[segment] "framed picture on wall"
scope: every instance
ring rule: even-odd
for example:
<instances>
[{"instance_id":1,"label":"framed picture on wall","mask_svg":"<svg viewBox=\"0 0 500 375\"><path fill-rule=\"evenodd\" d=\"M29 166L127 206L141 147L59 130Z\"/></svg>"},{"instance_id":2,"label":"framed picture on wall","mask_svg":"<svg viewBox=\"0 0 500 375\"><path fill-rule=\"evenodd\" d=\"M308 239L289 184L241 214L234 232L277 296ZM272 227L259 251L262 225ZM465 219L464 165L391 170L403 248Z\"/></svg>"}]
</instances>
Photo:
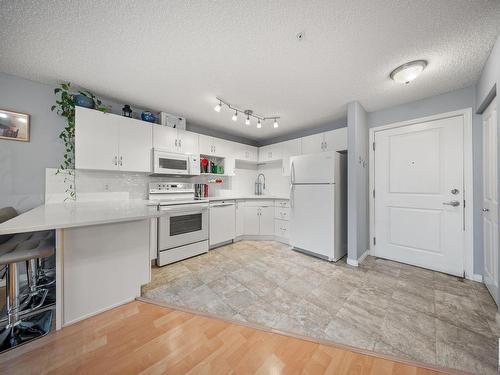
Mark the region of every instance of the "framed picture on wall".
<instances>
[{"instance_id":1,"label":"framed picture on wall","mask_svg":"<svg viewBox=\"0 0 500 375\"><path fill-rule=\"evenodd\" d=\"M20 141L29 142L29 131L30 129L29 116L28 114L13 112L5 110L0 109L0 139L15 140Z\"/></svg>"}]
</instances>

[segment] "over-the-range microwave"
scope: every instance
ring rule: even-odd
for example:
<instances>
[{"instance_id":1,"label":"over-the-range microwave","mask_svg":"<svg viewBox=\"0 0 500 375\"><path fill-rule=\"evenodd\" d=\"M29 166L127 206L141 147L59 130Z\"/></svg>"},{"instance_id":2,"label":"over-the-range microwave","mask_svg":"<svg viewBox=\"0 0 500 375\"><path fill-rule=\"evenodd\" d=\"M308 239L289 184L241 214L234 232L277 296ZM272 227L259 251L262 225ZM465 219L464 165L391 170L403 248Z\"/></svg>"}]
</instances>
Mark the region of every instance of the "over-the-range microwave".
<instances>
[{"instance_id":1,"label":"over-the-range microwave","mask_svg":"<svg viewBox=\"0 0 500 375\"><path fill-rule=\"evenodd\" d=\"M159 149L153 149L153 162L152 175L200 175L200 159L199 155L186 154L166 152L166 151Z\"/></svg>"}]
</instances>

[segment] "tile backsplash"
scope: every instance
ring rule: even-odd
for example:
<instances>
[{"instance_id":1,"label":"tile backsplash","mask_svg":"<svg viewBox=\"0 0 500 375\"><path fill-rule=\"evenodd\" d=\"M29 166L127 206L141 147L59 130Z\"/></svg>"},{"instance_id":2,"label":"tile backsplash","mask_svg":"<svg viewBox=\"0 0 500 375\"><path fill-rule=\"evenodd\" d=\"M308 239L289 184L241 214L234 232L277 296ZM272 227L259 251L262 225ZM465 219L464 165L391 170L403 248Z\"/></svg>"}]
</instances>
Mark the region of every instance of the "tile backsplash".
<instances>
[{"instance_id":1,"label":"tile backsplash","mask_svg":"<svg viewBox=\"0 0 500 375\"><path fill-rule=\"evenodd\" d=\"M148 191L148 183L153 182L181 182L206 183L213 177L207 176L177 177L167 177L150 176L145 173L136 173L112 171L102 171L76 170L76 191L78 200L142 199L147 199ZM209 196L250 195L254 193L254 185L257 175L261 171L268 175L267 188L264 194L281 196L287 193L288 180L280 175L281 166L270 166L258 169L256 165L242 163L237 165L235 176L223 177L224 182L220 184L209 184ZM47 168L46 173L45 203L62 202L66 197L65 189L67 185L64 181L64 175L55 173L57 169Z\"/></svg>"}]
</instances>

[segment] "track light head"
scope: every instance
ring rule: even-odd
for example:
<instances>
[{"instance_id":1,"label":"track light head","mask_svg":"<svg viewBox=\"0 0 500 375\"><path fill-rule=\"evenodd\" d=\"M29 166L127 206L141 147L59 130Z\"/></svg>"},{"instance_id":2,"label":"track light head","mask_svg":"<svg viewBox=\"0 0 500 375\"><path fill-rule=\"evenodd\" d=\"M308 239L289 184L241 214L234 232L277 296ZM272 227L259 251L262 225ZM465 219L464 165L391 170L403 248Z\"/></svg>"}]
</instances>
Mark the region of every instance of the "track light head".
<instances>
[{"instance_id":1,"label":"track light head","mask_svg":"<svg viewBox=\"0 0 500 375\"><path fill-rule=\"evenodd\" d=\"M262 126L261 120L259 119L257 123L257 128L261 128Z\"/></svg>"},{"instance_id":2,"label":"track light head","mask_svg":"<svg viewBox=\"0 0 500 375\"><path fill-rule=\"evenodd\" d=\"M238 118L238 113L236 110L233 116L232 115L232 120L236 122Z\"/></svg>"},{"instance_id":3,"label":"track light head","mask_svg":"<svg viewBox=\"0 0 500 375\"><path fill-rule=\"evenodd\" d=\"M277 119L274 119L273 127L276 128L280 127L279 126Z\"/></svg>"},{"instance_id":4,"label":"track light head","mask_svg":"<svg viewBox=\"0 0 500 375\"><path fill-rule=\"evenodd\" d=\"M220 103L218 104L214 107L214 109L216 112L220 112L222 107L222 102L218 102Z\"/></svg>"}]
</instances>

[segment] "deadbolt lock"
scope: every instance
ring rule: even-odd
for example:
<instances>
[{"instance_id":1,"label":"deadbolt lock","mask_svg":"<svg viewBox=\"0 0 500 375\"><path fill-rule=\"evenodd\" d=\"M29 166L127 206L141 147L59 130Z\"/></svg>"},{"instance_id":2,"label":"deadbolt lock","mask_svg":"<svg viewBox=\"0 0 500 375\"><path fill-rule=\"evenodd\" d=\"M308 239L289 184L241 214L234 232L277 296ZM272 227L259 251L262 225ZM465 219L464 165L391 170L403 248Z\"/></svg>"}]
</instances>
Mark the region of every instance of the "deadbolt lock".
<instances>
[{"instance_id":1,"label":"deadbolt lock","mask_svg":"<svg viewBox=\"0 0 500 375\"><path fill-rule=\"evenodd\" d=\"M451 192L451 194L455 195L459 194L459 190L457 189L452 189Z\"/></svg>"}]
</instances>

